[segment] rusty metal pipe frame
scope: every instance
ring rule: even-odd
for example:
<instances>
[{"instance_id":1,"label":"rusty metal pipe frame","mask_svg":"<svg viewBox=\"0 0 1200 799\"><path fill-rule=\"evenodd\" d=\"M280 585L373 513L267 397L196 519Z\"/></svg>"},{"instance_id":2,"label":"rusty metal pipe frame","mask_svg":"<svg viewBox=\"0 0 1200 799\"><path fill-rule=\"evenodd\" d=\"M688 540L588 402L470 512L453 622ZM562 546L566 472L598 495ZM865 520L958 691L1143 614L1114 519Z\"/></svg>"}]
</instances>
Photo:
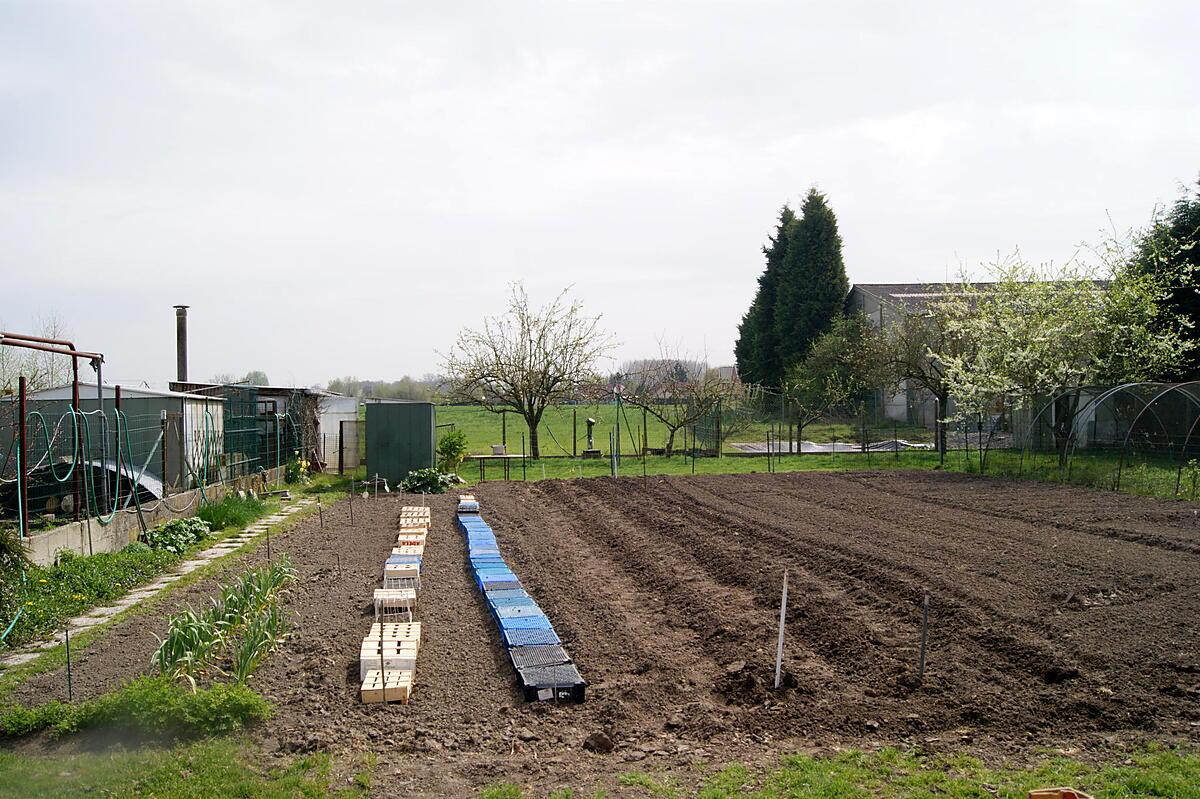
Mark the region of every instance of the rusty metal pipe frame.
<instances>
[{"instance_id":1,"label":"rusty metal pipe frame","mask_svg":"<svg viewBox=\"0 0 1200 799\"><path fill-rule=\"evenodd\" d=\"M72 358L72 409L77 415L80 411L78 363L81 358L89 360L97 373L98 390L102 398L102 382L100 378L100 366L104 361L103 353L78 351L71 340L57 339L3 331L0 335L0 346L9 346L62 355ZM73 514L76 521L80 519L81 500L80 493L80 475L77 467L73 480ZM20 429L24 431L24 415L20 421ZM78 419L75 415L72 420L73 425L78 426ZM75 429L75 436L78 441L79 430ZM102 413L102 400L99 407Z\"/></svg>"}]
</instances>

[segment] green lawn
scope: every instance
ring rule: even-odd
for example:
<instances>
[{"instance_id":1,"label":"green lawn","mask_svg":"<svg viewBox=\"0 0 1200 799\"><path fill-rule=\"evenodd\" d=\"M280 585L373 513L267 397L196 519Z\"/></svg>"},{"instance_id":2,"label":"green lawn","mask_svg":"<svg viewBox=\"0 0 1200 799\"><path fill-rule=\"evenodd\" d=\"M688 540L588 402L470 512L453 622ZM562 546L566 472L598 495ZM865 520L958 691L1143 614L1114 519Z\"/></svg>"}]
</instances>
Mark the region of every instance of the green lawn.
<instances>
[{"instance_id":1,"label":"green lawn","mask_svg":"<svg viewBox=\"0 0 1200 799\"><path fill-rule=\"evenodd\" d=\"M1190 752L1158 749L1141 752L1121 763L1093 765L1062 757L1050 757L1028 768L993 767L969 756L931 756L891 749L870 753L847 751L829 757L787 756L775 768L759 771L736 765L709 772L701 778L698 790L683 786L679 778L631 771L620 775L613 796L712 799L978 799L1024 799L1029 789L1071 786L1100 799L1183 799L1200 795L1200 757ZM503 784L480 791L479 799L517 799L546 795L534 789L526 792L516 785ZM561 791L548 795L557 799L610 796L605 791L589 789L583 792Z\"/></svg>"},{"instance_id":2,"label":"green lawn","mask_svg":"<svg viewBox=\"0 0 1200 799\"><path fill-rule=\"evenodd\" d=\"M1016 477L1047 482L1066 482L1075 485L1106 490L1114 489L1120 471L1120 492L1177 499L1200 499L1200 470L1185 466L1181 475L1177 463L1169 459L1130 458L1120 469L1116 453L1077 453L1066 479L1059 471L1056 454L1024 455L1018 451L996 450L988 452L983 470L986 475ZM876 470L899 469L936 469L974 474L980 473L979 452L974 449L949 451L943 464L937 452L913 450L905 452L813 454L772 457L769 468L777 472ZM689 457L675 456L622 457L618 470L618 476L764 473L769 470L766 456ZM594 459L549 457L538 460L517 461L510 463L510 480L529 480L608 476L612 474L609 458ZM472 485L480 481L479 462L467 459L458 473ZM485 463L485 480L502 479L502 466L495 462Z\"/></svg>"},{"instance_id":3,"label":"green lawn","mask_svg":"<svg viewBox=\"0 0 1200 799\"><path fill-rule=\"evenodd\" d=\"M547 410L539 427L539 438L543 456L571 455L586 448L586 418L597 419L594 436L597 447L607 452L609 448L609 433L616 430L617 410L614 403L600 405L554 405ZM490 453L492 445L507 442L508 452L520 454L523 434L528 438L528 429L521 417L511 412L503 416L477 406L438 405L436 409L437 425L449 424L466 433L471 453ZM654 448L664 447L668 430L663 423L640 409L627 405L622 407L621 426L621 451L627 453L639 451L638 438L644 425L648 432L646 437L648 446ZM803 438L819 442L857 440L862 436L859 422L852 420L823 420L805 427ZM932 440L932 432L924 428L901 425L868 428L868 435L873 440L892 437L893 433L909 441L927 442ZM733 451L729 444L736 442L765 442L772 421L763 420L732 436L725 446L725 451ZM681 432L674 443L678 448L683 446Z\"/></svg>"},{"instance_id":4,"label":"green lawn","mask_svg":"<svg viewBox=\"0 0 1200 799\"><path fill-rule=\"evenodd\" d=\"M54 757L0 753L0 799L56 799L79 796L134 797L156 797L160 799L207 799L211 797L260 797L267 799L290 797L363 797L370 782L369 765L364 758L363 768L348 782L334 786L333 759L324 753L303 757L280 769L265 769L245 754L242 742L236 738L211 739L166 750L117 751L101 754L76 754Z\"/></svg>"}]
</instances>

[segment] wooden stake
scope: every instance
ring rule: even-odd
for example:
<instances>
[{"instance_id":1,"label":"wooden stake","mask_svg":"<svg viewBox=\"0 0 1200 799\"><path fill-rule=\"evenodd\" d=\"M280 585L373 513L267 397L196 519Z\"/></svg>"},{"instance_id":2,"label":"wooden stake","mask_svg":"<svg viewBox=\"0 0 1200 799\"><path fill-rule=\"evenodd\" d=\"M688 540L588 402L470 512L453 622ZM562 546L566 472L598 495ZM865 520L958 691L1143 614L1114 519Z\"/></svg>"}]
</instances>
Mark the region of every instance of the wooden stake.
<instances>
[{"instance_id":1,"label":"wooden stake","mask_svg":"<svg viewBox=\"0 0 1200 799\"><path fill-rule=\"evenodd\" d=\"M775 675L774 687L777 691L781 684L782 659L784 647L785 625L788 588L788 571L785 567L783 582L780 610L777 645Z\"/></svg>"}]
</instances>

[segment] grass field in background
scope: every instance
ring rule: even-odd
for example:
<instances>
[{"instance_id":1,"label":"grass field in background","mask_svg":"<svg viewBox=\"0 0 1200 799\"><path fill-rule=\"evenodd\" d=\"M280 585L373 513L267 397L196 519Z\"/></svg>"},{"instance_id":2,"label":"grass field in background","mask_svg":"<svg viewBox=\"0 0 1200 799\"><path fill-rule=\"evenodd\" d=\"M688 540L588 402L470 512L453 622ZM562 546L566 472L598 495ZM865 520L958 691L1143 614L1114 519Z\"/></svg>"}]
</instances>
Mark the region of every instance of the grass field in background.
<instances>
[{"instance_id":1,"label":"grass field in background","mask_svg":"<svg viewBox=\"0 0 1200 799\"><path fill-rule=\"evenodd\" d=\"M573 455L573 440L581 453L586 447L586 418L596 418L595 445L607 453L609 449L609 432L616 430L617 408L612 403L601 405L556 405L548 408L539 427L541 453L545 456ZM450 424L467 435L470 451L475 454L490 453L492 445L502 443L503 424L501 415L477 406L440 405L435 408L437 425ZM641 409L626 405L622 409L621 428L622 452L636 452L640 449L638 438L644 420L648 431L647 443L650 448L662 448L668 432L663 423ZM823 420L804 427L804 440L820 442L860 440L861 432L858 421ZM932 431L917 426L890 425L868 428L870 439L891 438L894 432L902 439L917 442L932 442ZM510 412L507 416L507 452L520 454L522 435L528 436L528 428L520 415ZM732 452L731 443L765 442L771 422L762 421L731 437L724 450ZM681 431L676 438L675 447L683 447ZM577 427L573 427L573 410L577 418Z\"/></svg>"},{"instance_id":2,"label":"grass field in background","mask_svg":"<svg viewBox=\"0 0 1200 799\"><path fill-rule=\"evenodd\" d=\"M727 455L722 457L658 456L623 456L618 467L618 476L748 474L774 472L843 471L914 469L980 474L981 468L978 449L949 451L943 461L935 451L918 451L789 455L767 458L763 456ZM1200 468L1184 467L1181 473L1175 461L1136 459L1120 466L1117 453L1076 453L1068 479L1060 471L1056 454L1027 455L1007 450L988 451L982 472L987 475L1063 483L1105 490L1117 488L1124 493L1179 499L1200 499ZM510 480L530 480L609 476L613 473L609 457L594 459L551 457L510 462ZM466 460L459 469L459 474L472 485L480 481L479 461ZM503 466L497 462L484 462L486 480L503 479Z\"/></svg>"}]
</instances>

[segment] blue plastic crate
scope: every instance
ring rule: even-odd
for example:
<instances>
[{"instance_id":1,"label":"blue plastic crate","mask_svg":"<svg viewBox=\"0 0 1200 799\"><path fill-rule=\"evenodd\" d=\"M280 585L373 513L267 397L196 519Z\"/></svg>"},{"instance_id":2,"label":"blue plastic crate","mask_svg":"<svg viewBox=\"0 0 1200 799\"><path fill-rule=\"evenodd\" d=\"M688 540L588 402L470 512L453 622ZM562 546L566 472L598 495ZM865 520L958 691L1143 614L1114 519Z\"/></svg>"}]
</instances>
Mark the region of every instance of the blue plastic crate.
<instances>
[{"instance_id":1,"label":"blue plastic crate","mask_svg":"<svg viewBox=\"0 0 1200 799\"><path fill-rule=\"evenodd\" d=\"M494 590L486 593L486 598L490 601L497 599L531 598L527 591L520 589L508 589L506 590Z\"/></svg>"},{"instance_id":2,"label":"blue plastic crate","mask_svg":"<svg viewBox=\"0 0 1200 799\"><path fill-rule=\"evenodd\" d=\"M505 619L529 617L538 617L547 618L541 608L535 602L527 605L504 605L492 608L494 615L499 619Z\"/></svg>"},{"instance_id":3,"label":"blue plastic crate","mask_svg":"<svg viewBox=\"0 0 1200 799\"><path fill-rule=\"evenodd\" d=\"M549 619L544 614L536 616L502 617L498 621L502 634L511 630L548 630L553 631L553 627Z\"/></svg>"},{"instance_id":4,"label":"blue plastic crate","mask_svg":"<svg viewBox=\"0 0 1200 799\"><path fill-rule=\"evenodd\" d=\"M490 593L500 591L522 589L523 587L519 580L514 579L510 581L490 581L482 587L486 593Z\"/></svg>"},{"instance_id":5,"label":"blue plastic crate","mask_svg":"<svg viewBox=\"0 0 1200 799\"><path fill-rule=\"evenodd\" d=\"M503 607L539 607L533 598L527 596L523 597L499 598L493 599L493 595L489 594L485 594L488 603L491 608L496 609Z\"/></svg>"}]
</instances>

